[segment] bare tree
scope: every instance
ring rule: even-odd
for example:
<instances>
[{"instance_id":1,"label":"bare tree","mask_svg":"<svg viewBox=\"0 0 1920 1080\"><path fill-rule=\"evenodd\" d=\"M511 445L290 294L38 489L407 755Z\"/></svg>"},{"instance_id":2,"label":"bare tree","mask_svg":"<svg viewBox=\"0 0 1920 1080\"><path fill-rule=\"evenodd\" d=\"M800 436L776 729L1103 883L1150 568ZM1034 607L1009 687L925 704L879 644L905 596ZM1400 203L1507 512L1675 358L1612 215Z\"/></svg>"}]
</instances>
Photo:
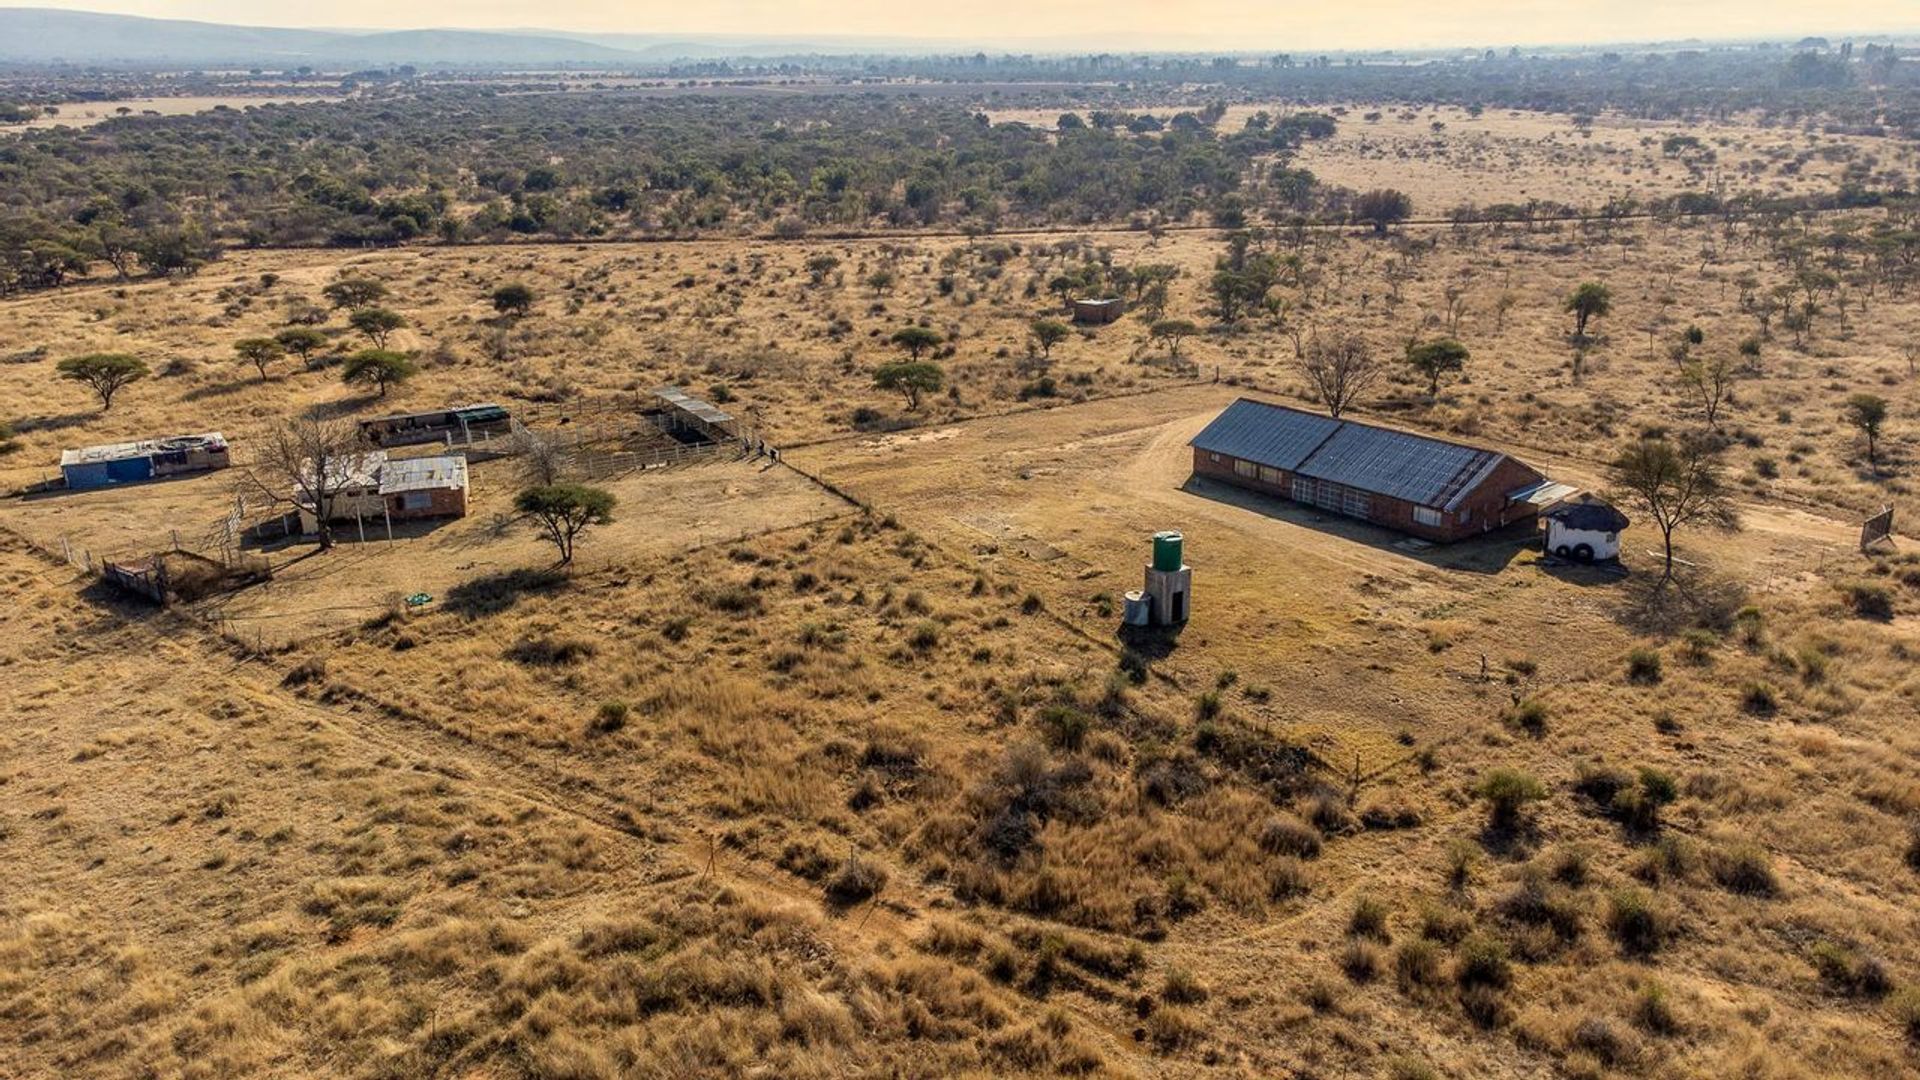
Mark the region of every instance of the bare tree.
<instances>
[{"instance_id":1,"label":"bare tree","mask_svg":"<svg viewBox=\"0 0 1920 1080\"><path fill-rule=\"evenodd\" d=\"M1316 339L1309 343L1299 362L1299 367L1330 416L1337 418L1380 379L1384 369L1364 340L1356 335L1343 333Z\"/></svg>"},{"instance_id":2,"label":"bare tree","mask_svg":"<svg viewBox=\"0 0 1920 1080\"><path fill-rule=\"evenodd\" d=\"M1672 580L1674 567L1673 534L1679 528L1696 523L1728 529L1738 526L1737 511L1722 474L1717 443L1706 433L1691 433L1672 440L1664 438L1645 438L1621 453L1611 465L1612 478L1623 499L1642 508L1661 532L1664 551L1662 586Z\"/></svg>"},{"instance_id":3,"label":"bare tree","mask_svg":"<svg viewBox=\"0 0 1920 1080\"><path fill-rule=\"evenodd\" d=\"M1711 430L1716 429L1720 413L1734 401L1734 390L1739 374L1729 359L1722 355L1709 359L1694 359L1685 361L1680 374L1680 382L1701 409L1707 426Z\"/></svg>"},{"instance_id":4,"label":"bare tree","mask_svg":"<svg viewBox=\"0 0 1920 1080\"><path fill-rule=\"evenodd\" d=\"M555 439L541 435L528 428L518 427L511 441L525 487L545 487L560 483L568 473L571 462L566 449Z\"/></svg>"},{"instance_id":5,"label":"bare tree","mask_svg":"<svg viewBox=\"0 0 1920 1080\"><path fill-rule=\"evenodd\" d=\"M326 420L288 420L271 427L258 441L259 451L252 466L242 472L240 482L245 490L263 496L272 504L310 510L316 519L320 548L325 551L335 544L329 517L340 494L351 486L371 448L357 424L347 419Z\"/></svg>"}]
</instances>

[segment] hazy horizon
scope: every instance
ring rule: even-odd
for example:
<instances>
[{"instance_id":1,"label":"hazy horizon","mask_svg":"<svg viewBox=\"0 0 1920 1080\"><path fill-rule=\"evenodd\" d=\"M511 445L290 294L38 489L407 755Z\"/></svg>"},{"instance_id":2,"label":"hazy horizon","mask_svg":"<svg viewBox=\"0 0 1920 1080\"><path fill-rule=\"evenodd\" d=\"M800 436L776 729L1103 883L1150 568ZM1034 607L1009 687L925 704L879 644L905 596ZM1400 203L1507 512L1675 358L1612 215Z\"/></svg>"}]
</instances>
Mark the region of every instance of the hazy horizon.
<instances>
[{"instance_id":1,"label":"hazy horizon","mask_svg":"<svg viewBox=\"0 0 1920 1080\"><path fill-rule=\"evenodd\" d=\"M360 0L327 0L295 8L265 10L244 0L126 0L116 3L47 1L33 4L5 5L268 27L371 30L454 29L726 37L871 38L987 47L1084 42L1088 49L1345 50L1574 45L1637 41L1730 40L1920 31L1920 12L1910 0L1838 0L1817 10L1779 0L1623 0L1605 18L1589 18L1590 7L1565 0L1466 0L1442 12L1412 0L1379 0L1358 10L1227 0L1193 0L1171 16L1163 5L1138 0L1051 0L1038 4L995 0L917 10L878 0L744 0L705 6L619 4L600 0L560 0L535 7L499 0L476 3L434 0L403 6Z\"/></svg>"}]
</instances>

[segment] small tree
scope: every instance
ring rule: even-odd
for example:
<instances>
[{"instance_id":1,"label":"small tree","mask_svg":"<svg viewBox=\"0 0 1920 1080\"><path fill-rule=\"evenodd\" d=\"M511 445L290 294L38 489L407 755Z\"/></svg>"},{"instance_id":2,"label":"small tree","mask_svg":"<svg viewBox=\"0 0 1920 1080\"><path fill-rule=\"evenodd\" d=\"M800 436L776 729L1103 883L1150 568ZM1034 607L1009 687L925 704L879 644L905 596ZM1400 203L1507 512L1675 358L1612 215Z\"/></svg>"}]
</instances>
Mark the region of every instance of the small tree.
<instances>
[{"instance_id":1,"label":"small tree","mask_svg":"<svg viewBox=\"0 0 1920 1080\"><path fill-rule=\"evenodd\" d=\"M147 376L150 372L146 364L134 357L123 354L90 354L61 361L55 366L59 378L86 383L100 399L103 412L110 410L112 398L124 386Z\"/></svg>"},{"instance_id":2,"label":"small tree","mask_svg":"<svg viewBox=\"0 0 1920 1080\"><path fill-rule=\"evenodd\" d=\"M1406 353L1407 363L1419 374L1428 380L1428 398L1437 398L1440 381L1443 375L1464 370L1465 365L1470 356L1469 350L1458 341L1448 337L1420 344L1410 344Z\"/></svg>"},{"instance_id":3,"label":"small tree","mask_svg":"<svg viewBox=\"0 0 1920 1080\"><path fill-rule=\"evenodd\" d=\"M910 411L918 411L923 393L937 392L944 383L944 373L939 365L929 362L907 361L886 364L877 369L874 376L874 385L877 389L899 391L905 396Z\"/></svg>"},{"instance_id":4,"label":"small tree","mask_svg":"<svg viewBox=\"0 0 1920 1080\"><path fill-rule=\"evenodd\" d=\"M323 332L308 326L293 326L280 331L274 339L284 350L296 354L304 365L310 365L312 353L326 345L329 339Z\"/></svg>"},{"instance_id":5,"label":"small tree","mask_svg":"<svg viewBox=\"0 0 1920 1080\"><path fill-rule=\"evenodd\" d=\"M407 325L407 320L401 315L389 309L377 307L361 307L353 310L349 317L349 325L355 330L365 335L376 349L385 349L391 333Z\"/></svg>"},{"instance_id":6,"label":"small tree","mask_svg":"<svg viewBox=\"0 0 1920 1080\"><path fill-rule=\"evenodd\" d=\"M526 489L516 497L515 509L532 517L543 533L559 550L561 564L571 564L576 541L590 526L610 524L616 500L612 494L602 489L573 483L558 483Z\"/></svg>"},{"instance_id":7,"label":"small tree","mask_svg":"<svg viewBox=\"0 0 1920 1080\"><path fill-rule=\"evenodd\" d=\"M384 398L392 385L404 382L418 372L415 363L404 354L382 349L366 349L354 354L347 359L342 369L342 380L349 385L377 387L378 396Z\"/></svg>"},{"instance_id":8,"label":"small tree","mask_svg":"<svg viewBox=\"0 0 1920 1080\"><path fill-rule=\"evenodd\" d=\"M1569 295L1564 309L1576 315L1575 337L1585 337L1589 320L1608 315L1611 311L1611 292L1606 284L1595 282L1588 282L1580 285Z\"/></svg>"},{"instance_id":9,"label":"small tree","mask_svg":"<svg viewBox=\"0 0 1920 1080\"><path fill-rule=\"evenodd\" d=\"M262 382L266 381L268 366L285 357L286 349L276 339L264 338L248 338L235 342L234 349L239 358L255 366Z\"/></svg>"},{"instance_id":10,"label":"small tree","mask_svg":"<svg viewBox=\"0 0 1920 1080\"><path fill-rule=\"evenodd\" d=\"M273 503L287 504L311 511L316 519L320 549L327 550L335 544L330 520L336 499L354 480L358 459L370 450L358 425L349 420L289 420L274 425L258 441L255 461L241 473L243 486Z\"/></svg>"},{"instance_id":11,"label":"small tree","mask_svg":"<svg viewBox=\"0 0 1920 1080\"><path fill-rule=\"evenodd\" d=\"M1363 339L1351 334L1339 334L1313 340L1297 363L1331 417L1337 418L1379 380L1383 368Z\"/></svg>"},{"instance_id":12,"label":"small tree","mask_svg":"<svg viewBox=\"0 0 1920 1080\"><path fill-rule=\"evenodd\" d=\"M1664 554L1663 585L1672 579L1674 570L1673 534L1679 528L1696 523L1731 529L1737 524L1737 511L1722 476L1717 447L1705 434L1692 434L1675 439L1644 438L1620 454L1611 465L1612 478L1626 500L1642 508L1661 532Z\"/></svg>"},{"instance_id":13,"label":"small tree","mask_svg":"<svg viewBox=\"0 0 1920 1080\"><path fill-rule=\"evenodd\" d=\"M521 317L530 312L536 299L535 291L529 286L521 283L509 283L498 288L491 294L491 303L496 311L504 316Z\"/></svg>"},{"instance_id":14,"label":"small tree","mask_svg":"<svg viewBox=\"0 0 1920 1080\"><path fill-rule=\"evenodd\" d=\"M377 280L361 277L341 279L324 287L321 293L335 309L349 309L367 307L375 304L389 295L387 287Z\"/></svg>"},{"instance_id":15,"label":"small tree","mask_svg":"<svg viewBox=\"0 0 1920 1080\"><path fill-rule=\"evenodd\" d=\"M1410 197L1404 193L1394 189L1376 189L1364 193L1357 197L1353 205L1353 213L1356 220L1371 224L1376 235L1384 235L1390 226L1405 220L1411 215L1412 205Z\"/></svg>"},{"instance_id":16,"label":"small tree","mask_svg":"<svg viewBox=\"0 0 1920 1080\"><path fill-rule=\"evenodd\" d=\"M1474 793L1489 805L1489 825L1496 829L1508 829L1518 824L1527 805L1545 798L1545 787L1529 773L1509 767L1497 767L1484 774L1474 789Z\"/></svg>"},{"instance_id":17,"label":"small tree","mask_svg":"<svg viewBox=\"0 0 1920 1080\"><path fill-rule=\"evenodd\" d=\"M1889 413L1889 405L1886 399L1877 395L1863 392L1851 395L1845 402L1842 415L1845 422L1862 433L1867 440L1869 464L1877 470L1877 442Z\"/></svg>"},{"instance_id":18,"label":"small tree","mask_svg":"<svg viewBox=\"0 0 1920 1080\"><path fill-rule=\"evenodd\" d=\"M1726 406L1732 404L1738 373L1728 358L1720 356L1709 359L1691 359L1684 362L1680 375L1681 383L1702 411L1703 417L1709 430L1717 429L1718 418Z\"/></svg>"},{"instance_id":19,"label":"small tree","mask_svg":"<svg viewBox=\"0 0 1920 1080\"><path fill-rule=\"evenodd\" d=\"M1153 322L1149 330L1150 338L1165 342L1170 359L1179 357L1180 341L1199 332L1199 327L1191 321L1180 319L1166 319Z\"/></svg>"},{"instance_id":20,"label":"small tree","mask_svg":"<svg viewBox=\"0 0 1920 1080\"><path fill-rule=\"evenodd\" d=\"M889 291L895 286L896 276L892 270L884 267L873 272L866 277L864 282L874 289L876 297Z\"/></svg>"},{"instance_id":21,"label":"small tree","mask_svg":"<svg viewBox=\"0 0 1920 1080\"><path fill-rule=\"evenodd\" d=\"M1066 324L1056 320L1041 319L1033 321L1030 325L1030 333L1041 351L1042 357L1049 357L1051 348L1068 338L1072 332Z\"/></svg>"},{"instance_id":22,"label":"small tree","mask_svg":"<svg viewBox=\"0 0 1920 1080\"><path fill-rule=\"evenodd\" d=\"M840 260L832 254L823 253L812 256L806 261L805 266L811 283L816 286L824 283L827 277L835 271L840 265Z\"/></svg>"},{"instance_id":23,"label":"small tree","mask_svg":"<svg viewBox=\"0 0 1920 1080\"><path fill-rule=\"evenodd\" d=\"M890 339L893 344L905 350L912 360L919 361L924 353L941 345L944 340L941 334L928 328L919 326L909 326L895 332Z\"/></svg>"}]
</instances>

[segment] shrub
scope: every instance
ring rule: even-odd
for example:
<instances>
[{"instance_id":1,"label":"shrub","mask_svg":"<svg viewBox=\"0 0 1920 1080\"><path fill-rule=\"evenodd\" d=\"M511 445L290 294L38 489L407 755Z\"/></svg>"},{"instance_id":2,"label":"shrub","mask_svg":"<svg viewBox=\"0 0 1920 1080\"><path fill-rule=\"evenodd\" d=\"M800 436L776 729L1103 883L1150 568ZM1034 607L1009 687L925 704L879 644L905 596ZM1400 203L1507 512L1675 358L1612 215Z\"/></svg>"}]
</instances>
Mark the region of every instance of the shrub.
<instances>
[{"instance_id":1,"label":"shrub","mask_svg":"<svg viewBox=\"0 0 1920 1080\"><path fill-rule=\"evenodd\" d=\"M1190 1005L1204 1002L1210 995L1209 989L1189 972L1181 968L1175 968L1168 972L1161 989L1160 996L1162 1000L1174 1004Z\"/></svg>"},{"instance_id":2,"label":"shrub","mask_svg":"<svg viewBox=\"0 0 1920 1080\"><path fill-rule=\"evenodd\" d=\"M1353 982L1360 983L1369 982L1378 976L1382 963L1380 950L1373 944L1358 937L1349 940L1341 955L1340 964L1342 969Z\"/></svg>"},{"instance_id":3,"label":"shrub","mask_svg":"<svg viewBox=\"0 0 1920 1080\"><path fill-rule=\"evenodd\" d=\"M617 731L624 727L629 713L630 707L627 702L619 700L609 700L601 703L596 713L592 726L595 731L606 733Z\"/></svg>"},{"instance_id":4,"label":"shrub","mask_svg":"<svg viewBox=\"0 0 1920 1080\"><path fill-rule=\"evenodd\" d=\"M1715 880L1723 887L1734 892L1752 896L1769 897L1777 895L1780 890L1780 883L1772 865L1771 858L1764 849L1752 844L1741 844L1730 848L1714 850L1709 859L1709 867Z\"/></svg>"},{"instance_id":5,"label":"shrub","mask_svg":"<svg viewBox=\"0 0 1920 1080\"><path fill-rule=\"evenodd\" d=\"M1883 997L1893 990L1892 978L1884 962L1877 956L1861 953L1840 943L1824 941L1816 944L1811 950L1810 960L1824 982L1837 993L1853 996Z\"/></svg>"},{"instance_id":6,"label":"shrub","mask_svg":"<svg viewBox=\"0 0 1920 1080\"><path fill-rule=\"evenodd\" d=\"M1636 993L1632 1016L1635 1023L1645 1031L1656 1034L1671 1034L1679 1030L1679 1023L1668 993L1663 985L1652 979L1642 984Z\"/></svg>"},{"instance_id":7,"label":"shrub","mask_svg":"<svg viewBox=\"0 0 1920 1080\"><path fill-rule=\"evenodd\" d=\"M1506 946L1498 939L1486 934L1474 934L1462 944L1456 959L1455 982L1464 989L1478 987L1503 989L1511 983L1511 967Z\"/></svg>"},{"instance_id":8,"label":"shrub","mask_svg":"<svg viewBox=\"0 0 1920 1080\"><path fill-rule=\"evenodd\" d=\"M1358 937L1373 938L1384 942L1390 940L1391 935L1387 927L1388 911L1383 902L1371 896L1363 896L1355 904L1350 914L1347 932Z\"/></svg>"},{"instance_id":9,"label":"shrub","mask_svg":"<svg viewBox=\"0 0 1920 1080\"><path fill-rule=\"evenodd\" d=\"M1202 1037L1203 1030L1197 1018L1188 1010L1175 1007L1157 1009L1147 1021L1147 1034L1155 1045L1164 1051L1172 1051L1195 1043Z\"/></svg>"},{"instance_id":10,"label":"shrub","mask_svg":"<svg viewBox=\"0 0 1920 1080\"><path fill-rule=\"evenodd\" d=\"M1658 950L1671 934L1671 921L1651 894L1637 888L1623 888L1610 895L1606 923L1609 931L1624 950L1637 955L1648 955Z\"/></svg>"},{"instance_id":11,"label":"shrub","mask_svg":"<svg viewBox=\"0 0 1920 1080\"><path fill-rule=\"evenodd\" d=\"M917 652L927 652L936 647L941 639L941 626L932 620L924 620L915 625L908 638L908 645Z\"/></svg>"},{"instance_id":12,"label":"shrub","mask_svg":"<svg viewBox=\"0 0 1920 1080\"><path fill-rule=\"evenodd\" d=\"M1759 608L1752 606L1742 607L1735 615L1734 619L1736 632L1742 644L1749 649L1757 648L1764 642L1765 620L1764 614Z\"/></svg>"},{"instance_id":13,"label":"shrub","mask_svg":"<svg viewBox=\"0 0 1920 1080\"><path fill-rule=\"evenodd\" d=\"M1262 827L1259 838L1259 845L1270 854L1288 855L1303 859L1312 859L1320 854L1322 846L1322 835L1314 828L1292 814L1269 818Z\"/></svg>"},{"instance_id":14,"label":"shrub","mask_svg":"<svg viewBox=\"0 0 1920 1080\"><path fill-rule=\"evenodd\" d=\"M1036 719L1048 744L1058 749L1077 751L1081 748L1090 727L1090 719L1084 712L1069 705L1049 705L1040 711Z\"/></svg>"},{"instance_id":15,"label":"shrub","mask_svg":"<svg viewBox=\"0 0 1920 1080\"><path fill-rule=\"evenodd\" d=\"M1468 936L1473 928L1473 919L1468 913L1455 908L1437 904L1430 904L1422 909L1419 935L1425 939L1449 945L1456 944Z\"/></svg>"},{"instance_id":16,"label":"shrub","mask_svg":"<svg viewBox=\"0 0 1920 1080\"><path fill-rule=\"evenodd\" d=\"M1776 711L1778 706L1777 691L1770 685L1760 681L1749 681L1742 689L1742 707L1750 713L1757 715L1767 715Z\"/></svg>"},{"instance_id":17,"label":"shrub","mask_svg":"<svg viewBox=\"0 0 1920 1080\"><path fill-rule=\"evenodd\" d=\"M853 855L848 858L826 883L825 891L829 900L843 906L859 903L877 895L887 882L889 876L883 867Z\"/></svg>"},{"instance_id":18,"label":"shrub","mask_svg":"<svg viewBox=\"0 0 1920 1080\"><path fill-rule=\"evenodd\" d=\"M1591 1016L1584 1019L1575 1027L1570 1040L1573 1046L1590 1054L1604 1065L1614 1066L1631 1056L1629 1035L1616 1027L1613 1021L1601 1016Z\"/></svg>"},{"instance_id":19,"label":"shrub","mask_svg":"<svg viewBox=\"0 0 1920 1080\"><path fill-rule=\"evenodd\" d=\"M1506 722L1536 738L1542 737L1546 732L1549 713L1546 705L1539 700L1530 698L1515 705L1506 715Z\"/></svg>"},{"instance_id":20,"label":"shrub","mask_svg":"<svg viewBox=\"0 0 1920 1080\"><path fill-rule=\"evenodd\" d=\"M1432 941L1423 939L1412 939L1400 944L1395 955L1395 971L1397 983L1402 991L1410 993L1416 989L1436 985L1442 980L1443 950Z\"/></svg>"},{"instance_id":21,"label":"shrub","mask_svg":"<svg viewBox=\"0 0 1920 1080\"><path fill-rule=\"evenodd\" d=\"M1269 895L1272 900L1281 901L1304 895L1310 891L1311 881L1305 866L1298 858L1282 857L1273 864L1269 876Z\"/></svg>"},{"instance_id":22,"label":"shrub","mask_svg":"<svg viewBox=\"0 0 1920 1080\"><path fill-rule=\"evenodd\" d=\"M1627 676L1630 682L1646 685L1658 684L1662 677L1662 656L1656 649L1642 646L1633 649L1628 653Z\"/></svg>"},{"instance_id":23,"label":"shrub","mask_svg":"<svg viewBox=\"0 0 1920 1080\"><path fill-rule=\"evenodd\" d=\"M1341 990L1337 984L1324 978L1316 978L1309 981L1301 992L1301 1001L1316 1012L1324 1013L1334 1010L1339 1004Z\"/></svg>"},{"instance_id":24,"label":"shrub","mask_svg":"<svg viewBox=\"0 0 1920 1080\"><path fill-rule=\"evenodd\" d=\"M1505 1002L1499 990L1491 986L1475 985L1462 989L1459 996L1462 1007L1469 1019L1482 1028L1491 1029L1505 1023L1507 1011Z\"/></svg>"},{"instance_id":25,"label":"shrub","mask_svg":"<svg viewBox=\"0 0 1920 1080\"><path fill-rule=\"evenodd\" d=\"M1422 1060L1411 1056L1397 1056L1387 1059L1385 1075L1388 1080L1442 1080L1441 1075L1433 1066Z\"/></svg>"},{"instance_id":26,"label":"shrub","mask_svg":"<svg viewBox=\"0 0 1920 1080\"><path fill-rule=\"evenodd\" d=\"M1491 824L1498 828L1509 827L1516 823L1527 804L1545 797L1546 791L1537 779L1522 771L1507 767L1500 767L1487 771L1474 789L1476 795L1488 803Z\"/></svg>"},{"instance_id":27,"label":"shrub","mask_svg":"<svg viewBox=\"0 0 1920 1080\"><path fill-rule=\"evenodd\" d=\"M1718 639L1712 631L1700 628L1693 628L1684 632L1681 639L1683 650L1688 661L1696 665L1705 665L1711 661L1713 650L1718 646Z\"/></svg>"},{"instance_id":28,"label":"shrub","mask_svg":"<svg viewBox=\"0 0 1920 1080\"><path fill-rule=\"evenodd\" d=\"M1908 1040L1920 1045L1920 987L1908 987L1893 996L1889 1004L1890 1011L1896 1022L1904 1031Z\"/></svg>"},{"instance_id":29,"label":"shrub","mask_svg":"<svg viewBox=\"0 0 1920 1080\"><path fill-rule=\"evenodd\" d=\"M1908 867L1920 873L1920 818L1910 823L1907 852L1904 857Z\"/></svg>"},{"instance_id":30,"label":"shrub","mask_svg":"<svg viewBox=\"0 0 1920 1080\"><path fill-rule=\"evenodd\" d=\"M1883 583L1862 581L1848 583L1840 587L1844 601L1856 617L1880 621L1891 620L1894 614L1894 595L1891 589Z\"/></svg>"}]
</instances>

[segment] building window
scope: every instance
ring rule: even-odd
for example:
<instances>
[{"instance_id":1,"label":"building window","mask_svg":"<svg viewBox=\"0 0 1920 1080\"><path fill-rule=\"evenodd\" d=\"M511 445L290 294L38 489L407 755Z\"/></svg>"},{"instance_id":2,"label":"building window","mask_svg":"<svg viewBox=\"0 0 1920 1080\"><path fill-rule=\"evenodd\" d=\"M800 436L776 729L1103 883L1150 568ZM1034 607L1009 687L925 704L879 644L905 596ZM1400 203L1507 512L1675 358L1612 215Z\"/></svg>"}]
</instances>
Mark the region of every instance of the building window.
<instances>
[{"instance_id":1,"label":"building window","mask_svg":"<svg viewBox=\"0 0 1920 1080\"><path fill-rule=\"evenodd\" d=\"M1262 465L1258 470L1260 481L1267 484L1278 486L1282 483L1283 475L1280 470Z\"/></svg>"},{"instance_id":2,"label":"building window","mask_svg":"<svg viewBox=\"0 0 1920 1080\"><path fill-rule=\"evenodd\" d=\"M1253 462L1235 459L1234 470L1237 475L1248 478L1253 478L1257 476L1257 467Z\"/></svg>"},{"instance_id":3,"label":"building window","mask_svg":"<svg viewBox=\"0 0 1920 1080\"><path fill-rule=\"evenodd\" d=\"M1443 522L1443 516L1441 512L1424 506L1415 506L1412 512L1412 516L1415 523L1427 526L1440 526Z\"/></svg>"},{"instance_id":4,"label":"building window","mask_svg":"<svg viewBox=\"0 0 1920 1080\"><path fill-rule=\"evenodd\" d=\"M1316 485L1313 480L1296 477L1291 482L1291 498L1298 502L1312 504L1315 500L1315 491Z\"/></svg>"},{"instance_id":5,"label":"building window","mask_svg":"<svg viewBox=\"0 0 1920 1080\"><path fill-rule=\"evenodd\" d=\"M1208 457L1210 462L1217 463L1221 460L1219 453L1209 453Z\"/></svg>"},{"instance_id":6,"label":"building window","mask_svg":"<svg viewBox=\"0 0 1920 1080\"><path fill-rule=\"evenodd\" d=\"M407 511L424 510L430 509L432 505L432 495L428 492L407 492L402 494L402 509Z\"/></svg>"}]
</instances>

